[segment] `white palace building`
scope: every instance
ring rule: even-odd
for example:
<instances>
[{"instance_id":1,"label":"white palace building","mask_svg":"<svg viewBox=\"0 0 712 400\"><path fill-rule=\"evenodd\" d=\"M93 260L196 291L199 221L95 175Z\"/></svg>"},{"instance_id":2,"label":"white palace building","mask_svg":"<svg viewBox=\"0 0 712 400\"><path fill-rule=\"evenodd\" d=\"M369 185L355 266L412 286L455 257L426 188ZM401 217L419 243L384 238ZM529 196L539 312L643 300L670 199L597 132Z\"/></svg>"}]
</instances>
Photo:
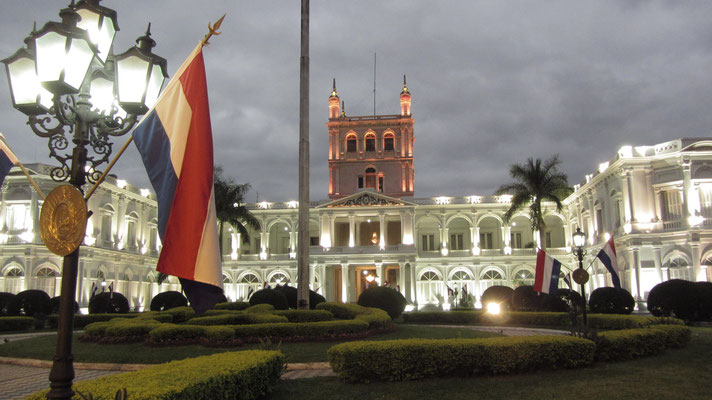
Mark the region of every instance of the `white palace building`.
<instances>
[{"instance_id":1,"label":"white palace building","mask_svg":"<svg viewBox=\"0 0 712 400\"><path fill-rule=\"evenodd\" d=\"M422 198L414 197L414 123L411 113L411 95L404 84L399 115L346 116L335 87L329 98L328 141L329 199L312 202L310 214L310 280L312 288L332 301L355 302L370 280L388 284L401 291L411 304L421 307L429 304L450 307L447 287L468 290L477 305L484 290L493 285L519 286L533 283L536 239L527 214L520 213L507 223L502 219L511 199L508 195ZM566 200L562 214L547 204L545 241L548 252L570 268L576 266L571 250L573 232L579 227L589 235L585 265L589 264L610 235L614 235L622 284L642 304L653 286L669 278L712 281L712 139L683 139L650 146L623 147L585 179ZM92 284L111 286L128 298L132 308L143 309L154 295L165 290L180 290L176 279L157 285L155 267L160 246L157 235L155 194L110 176L88 203L91 214L81 252L77 300L83 308L88 304ZM247 206L262 224L262 230L251 232L248 244L229 228L225 235L223 271L226 296L233 300L245 299L250 289L257 290L265 284L296 283L297 202L262 202ZM0 291L16 293L26 289L41 289L56 297L60 291L61 258L50 253L41 242L38 223L42 201L18 169L13 169L3 185L0 212ZM49 176L50 165L26 165L46 194L57 184ZM592 263L587 291L610 284L610 277L598 261Z\"/></svg>"}]
</instances>

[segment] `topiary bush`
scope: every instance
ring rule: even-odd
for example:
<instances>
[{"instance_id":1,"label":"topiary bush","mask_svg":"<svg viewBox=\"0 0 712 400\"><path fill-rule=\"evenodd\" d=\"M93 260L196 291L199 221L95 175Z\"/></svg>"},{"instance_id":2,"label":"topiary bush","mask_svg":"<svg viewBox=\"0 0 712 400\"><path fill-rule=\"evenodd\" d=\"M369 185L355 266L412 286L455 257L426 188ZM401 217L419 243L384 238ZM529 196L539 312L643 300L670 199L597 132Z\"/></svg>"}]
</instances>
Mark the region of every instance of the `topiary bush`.
<instances>
[{"instance_id":1,"label":"topiary bush","mask_svg":"<svg viewBox=\"0 0 712 400\"><path fill-rule=\"evenodd\" d=\"M362 292L358 299L357 304L364 307L378 308L387 312L391 319L394 319L400 316L403 312L407 303L407 301L401 293L392 288L384 286L372 286Z\"/></svg>"},{"instance_id":2,"label":"topiary bush","mask_svg":"<svg viewBox=\"0 0 712 400\"><path fill-rule=\"evenodd\" d=\"M589 300L589 308L592 313L613 314L631 314L635 306L635 302L631 294L625 289L618 289L611 287L600 287L592 291Z\"/></svg>"},{"instance_id":3,"label":"topiary bush","mask_svg":"<svg viewBox=\"0 0 712 400\"><path fill-rule=\"evenodd\" d=\"M183 307L188 305L187 298L181 293L177 291L165 291L167 292L160 293L153 297L150 304L150 311L162 311L167 310L178 307Z\"/></svg>"},{"instance_id":4,"label":"topiary bush","mask_svg":"<svg viewBox=\"0 0 712 400\"><path fill-rule=\"evenodd\" d=\"M96 295L91 298L89 304L89 314L95 314L127 313L129 310L129 303L125 296L117 292L104 292Z\"/></svg>"},{"instance_id":5,"label":"topiary bush","mask_svg":"<svg viewBox=\"0 0 712 400\"><path fill-rule=\"evenodd\" d=\"M60 301L61 297L60 296L56 296L50 299L51 309L51 313L54 314L59 314ZM79 306L75 299L74 304L74 314L79 313Z\"/></svg>"},{"instance_id":6,"label":"topiary bush","mask_svg":"<svg viewBox=\"0 0 712 400\"><path fill-rule=\"evenodd\" d=\"M47 315L51 313L51 304L49 295L45 292L40 290L26 290L17 294L11 301L8 307L9 315L33 316L40 315Z\"/></svg>"},{"instance_id":7,"label":"topiary bush","mask_svg":"<svg viewBox=\"0 0 712 400\"><path fill-rule=\"evenodd\" d=\"M0 316L6 316L10 315L9 313L10 309L10 305L11 301L15 298L16 295L11 293L4 292L0 292Z\"/></svg>"},{"instance_id":8,"label":"topiary bush","mask_svg":"<svg viewBox=\"0 0 712 400\"><path fill-rule=\"evenodd\" d=\"M541 295L534 291L533 286L527 285L516 287L512 293L511 302L512 309L518 311L539 311L541 300Z\"/></svg>"},{"instance_id":9,"label":"topiary bush","mask_svg":"<svg viewBox=\"0 0 712 400\"><path fill-rule=\"evenodd\" d=\"M510 310L512 298L514 291L512 288L505 286L499 286L495 285L490 287L486 289L482 295L481 302L485 308L488 303L493 302L500 304L501 310Z\"/></svg>"},{"instance_id":10,"label":"topiary bush","mask_svg":"<svg viewBox=\"0 0 712 400\"><path fill-rule=\"evenodd\" d=\"M648 296L647 305L648 310L655 316L670 316L682 319L688 321L694 321L699 319L704 316L705 312L702 305L706 302L700 296L704 296L705 286L699 286L693 282L677 279L673 279L661 283L653 287Z\"/></svg>"},{"instance_id":11,"label":"topiary bush","mask_svg":"<svg viewBox=\"0 0 712 400\"><path fill-rule=\"evenodd\" d=\"M281 291L287 299L288 304L290 309L297 309L298 307L297 301L298 293L298 289L294 287L288 286L288 284L282 285L276 285L275 290ZM309 309L315 309L316 305L322 302L326 301L324 297L312 290L309 290Z\"/></svg>"},{"instance_id":12,"label":"topiary bush","mask_svg":"<svg viewBox=\"0 0 712 400\"><path fill-rule=\"evenodd\" d=\"M252 306L259 304L268 304L272 305L276 309L281 310L285 310L289 308L289 305L286 297L282 291L274 289L266 288L257 291L250 297L249 304Z\"/></svg>"},{"instance_id":13,"label":"topiary bush","mask_svg":"<svg viewBox=\"0 0 712 400\"><path fill-rule=\"evenodd\" d=\"M699 298L699 305L698 320L712 320L712 282L696 282L695 285L697 289Z\"/></svg>"}]
</instances>

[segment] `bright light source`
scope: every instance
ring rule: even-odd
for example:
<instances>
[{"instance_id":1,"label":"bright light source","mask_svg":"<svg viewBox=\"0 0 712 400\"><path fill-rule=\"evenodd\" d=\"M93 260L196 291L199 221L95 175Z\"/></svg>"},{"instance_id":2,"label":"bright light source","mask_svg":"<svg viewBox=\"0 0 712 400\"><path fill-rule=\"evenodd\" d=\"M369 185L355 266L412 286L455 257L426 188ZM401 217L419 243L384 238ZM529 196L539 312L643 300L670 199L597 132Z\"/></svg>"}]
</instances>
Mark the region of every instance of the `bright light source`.
<instances>
[{"instance_id":1,"label":"bright light source","mask_svg":"<svg viewBox=\"0 0 712 400\"><path fill-rule=\"evenodd\" d=\"M501 311L501 309L500 304L492 302L487 304L487 312L490 314L495 315L499 315Z\"/></svg>"},{"instance_id":2,"label":"bright light source","mask_svg":"<svg viewBox=\"0 0 712 400\"><path fill-rule=\"evenodd\" d=\"M117 179L117 181L116 182L118 187L122 189L126 187L127 183L126 180L121 179Z\"/></svg>"},{"instance_id":3,"label":"bright light source","mask_svg":"<svg viewBox=\"0 0 712 400\"><path fill-rule=\"evenodd\" d=\"M606 242L610 240L611 236L610 233L606 232L605 234L604 232L604 239Z\"/></svg>"}]
</instances>

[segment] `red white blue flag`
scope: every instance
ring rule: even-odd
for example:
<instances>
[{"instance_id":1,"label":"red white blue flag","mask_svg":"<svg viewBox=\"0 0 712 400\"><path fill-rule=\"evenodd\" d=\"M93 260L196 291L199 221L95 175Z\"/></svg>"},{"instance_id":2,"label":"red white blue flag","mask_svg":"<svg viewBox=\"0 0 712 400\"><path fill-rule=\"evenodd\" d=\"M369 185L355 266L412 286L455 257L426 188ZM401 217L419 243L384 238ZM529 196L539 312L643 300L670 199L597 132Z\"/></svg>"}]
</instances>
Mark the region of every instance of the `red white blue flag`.
<instances>
[{"instance_id":1,"label":"red white blue flag","mask_svg":"<svg viewBox=\"0 0 712 400\"><path fill-rule=\"evenodd\" d=\"M557 260L547 255L543 250L539 249L537 253L537 259L534 285L533 290L539 292L547 293L553 295L557 295L558 285L558 281L561 267L561 263Z\"/></svg>"},{"instance_id":2,"label":"red white blue flag","mask_svg":"<svg viewBox=\"0 0 712 400\"><path fill-rule=\"evenodd\" d=\"M19 162L18 158L15 155L5 143L4 139L0 139L0 186L3 183L5 178L9 172L11 168Z\"/></svg>"},{"instance_id":3,"label":"red white blue flag","mask_svg":"<svg viewBox=\"0 0 712 400\"><path fill-rule=\"evenodd\" d=\"M611 274L612 282L615 288L620 289L621 287L620 280L619 276L617 272L617 257L613 239L613 237L611 237L604 247L600 250L596 257L602 262L605 267Z\"/></svg>"},{"instance_id":4,"label":"red white blue flag","mask_svg":"<svg viewBox=\"0 0 712 400\"><path fill-rule=\"evenodd\" d=\"M157 271L180 278L183 289L193 308L199 313L211 308L223 296L221 263L219 251L213 183L213 147L206 77L201 44L198 44L170 81L152 109L144 117L133 132L133 137L142 158L158 200L158 228L163 247L158 262Z\"/></svg>"}]
</instances>

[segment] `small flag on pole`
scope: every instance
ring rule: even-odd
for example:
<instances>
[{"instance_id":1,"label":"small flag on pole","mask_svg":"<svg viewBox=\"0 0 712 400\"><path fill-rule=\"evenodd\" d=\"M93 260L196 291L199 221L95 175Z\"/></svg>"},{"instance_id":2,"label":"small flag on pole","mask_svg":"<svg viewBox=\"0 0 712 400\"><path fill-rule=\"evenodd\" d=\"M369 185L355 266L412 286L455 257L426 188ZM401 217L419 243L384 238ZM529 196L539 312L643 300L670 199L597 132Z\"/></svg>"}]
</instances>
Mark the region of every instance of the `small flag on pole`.
<instances>
[{"instance_id":1,"label":"small flag on pole","mask_svg":"<svg viewBox=\"0 0 712 400\"><path fill-rule=\"evenodd\" d=\"M613 237L611 237L604 247L600 250L596 257L602 262L606 269L610 272L612 280L613 286L618 289L622 288L621 287L620 280L619 276L617 272L617 257Z\"/></svg>"},{"instance_id":2,"label":"small flag on pole","mask_svg":"<svg viewBox=\"0 0 712 400\"><path fill-rule=\"evenodd\" d=\"M537 259L534 285L533 290L539 292L555 295L557 294L559 274L560 274L561 263L557 260L547 255L543 250L539 249L537 255Z\"/></svg>"},{"instance_id":3,"label":"small flag on pole","mask_svg":"<svg viewBox=\"0 0 712 400\"><path fill-rule=\"evenodd\" d=\"M158 199L158 216L159 234L163 245L156 268L160 272L178 277L194 311L201 313L213 307L223 297L221 264L219 251L213 181L213 146L205 68L202 52L202 44L198 44L178 70L157 101L155 107L146 114L132 134Z\"/></svg>"},{"instance_id":4,"label":"small flag on pole","mask_svg":"<svg viewBox=\"0 0 712 400\"><path fill-rule=\"evenodd\" d=\"M571 274L570 272L563 276L564 281L567 285L569 288L569 290L573 290L571 282Z\"/></svg>"}]
</instances>

